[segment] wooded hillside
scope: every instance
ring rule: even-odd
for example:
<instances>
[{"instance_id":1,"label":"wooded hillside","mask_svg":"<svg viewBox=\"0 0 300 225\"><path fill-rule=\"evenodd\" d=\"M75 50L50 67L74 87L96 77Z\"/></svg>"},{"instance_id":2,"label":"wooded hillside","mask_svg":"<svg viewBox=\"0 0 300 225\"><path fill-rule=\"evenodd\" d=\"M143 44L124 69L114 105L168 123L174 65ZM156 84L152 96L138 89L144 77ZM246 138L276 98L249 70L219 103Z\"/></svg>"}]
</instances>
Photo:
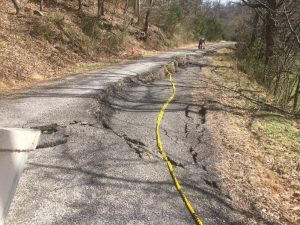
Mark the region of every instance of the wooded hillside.
<instances>
[{"instance_id":1,"label":"wooded hillside","mask_svg":"<svg viewBox=\"0 0 300 225\"><path fill-rule=\"evenodd\" d=\"M223 37L222 28L215 17L205 14L206 7L201 0L191 0L187 1L179 0L98 0L10 0L4 2L0 10L0 82L2 90L8 88L16 86L21 82L52 78L62 74L82 71L80 67L94 68L130 57L138 57L155 51L162 50L197 41L202 34L212 40L217 40Z\"/></svg>"},{"instance_id":2,"label":"wooded hillside","mask_svg":"<svg viewBox=\"0 0 300 225\"><path fill-rule=\"evenodd\" d=\"M100 62L106 64L111 60L122 59L130 57L139 57L147 53L170 48L197 41L201 35L209 40L234 40L238 43L237 48L238 66L240 70L248 74L254 80L267 89L276 106L282 109L287 107L288 111L298 112L300 107L299 101L300 83L299 67L300 31L299 19L300 6L299 1L289 0L242 0L221 4L222 1L185 0L18 0L10 0L4 2L1 9L0 22L0 81L3 87L9 85L11 80L16 82L32 78L51 77L59 73L66 73L65 69L77 67L78 63L93 64Z\"/></svg>"},{"instance_id":3,"label":"wooded hillside","mask_svg":"<svg viewBox=\"0 0 300 225\"><path fill-rule=\"evenodd\" d=\"M281 107L295 112L299 111L300 71L300 57L299 53L300 47L300 2L293 0L242 0L240 8L244 11L244 18L240 20L240 26L237 34L238 46L237 54L239 59L239 68L248 74L260 84L264 86L274 98L276 104Z\"/></svg>"}]
</instances>

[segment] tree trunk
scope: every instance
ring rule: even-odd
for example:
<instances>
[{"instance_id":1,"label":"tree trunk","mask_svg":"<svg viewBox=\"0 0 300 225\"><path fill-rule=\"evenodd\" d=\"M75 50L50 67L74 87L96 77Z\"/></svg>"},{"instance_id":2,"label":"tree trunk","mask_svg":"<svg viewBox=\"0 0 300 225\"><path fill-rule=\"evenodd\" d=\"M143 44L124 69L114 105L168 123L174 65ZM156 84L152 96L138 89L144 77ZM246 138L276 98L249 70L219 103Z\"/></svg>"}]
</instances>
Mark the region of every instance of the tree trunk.
<instances>
[{"instance_id":1,"label":"tree trunk","mask_svg":"<svg viewBox=\"0 0 300 225\"><path fill-rule=\"evenodd\" d=\"M296 88L294 98L293 111L295 111L297 107L298 103L298 99L300 90L300 75L299 73L298 78L297 86Z\"/></svg>"},{"instance_id":2,"label":"tree trunk","mask_svg":"<svg viewBox=\"0 0 300 225\"><path fill-rule=\"evenodd\" d=\"M12 0L13 3L16 10L16 14L19 14L21 11L21 6L19 0Z\"/></svg>"},{"instance_id":3,"label":"tree trunk","mask_svg":"<svg viewBox=\"0 0 300 225\"><path fill-rule=\"evenodd\" d=\"M82 0L78 0L78 11L82 11Z\"/></svg>"},{"instance_id":4,"label":"tree trunk","mask_svg":"<svg viewBox=\"0 0 300 225\"><path fill-rule=\"evenodd\" d=\"M134 11L136 16L139 16L140 14L140 0L135 0Z\"/></svg>"},{"instance_id":5,"label":"tree trunk","mask_svg":"<svg viewBox=\"0 0 300 225\"><path fill-rule=\"evenodd\" d=\"M40 0L40 11L43 11L43 4L44 0Z\"/></svg>"},{"instance_id":6,"label":"tree trunk","mask_svg":"<svg viewBox=\"0 0 300 225\"><path fill-rule=\"evenodd\" d=\"M153 4L154 0L149 0L149 6L146 14L144 28L145 35L145 39L147 39L148 35L149 25L149 20Z\"/></svg>"},{"instance_id":7,"label":"tree trunk","mask_svg":"<svg viewBox=\"0 0 300 225\"><path fill-rule=\"evenodd\" d=\"M97 11L98 17L104 16L104 0L98 0L98 13Z\"/></svg>"},{"instance_id":8,"label":"tree trunk","mask_svg":"<svg viewBox=\"0 0 300 225\"><path fill-rule=\"evenodd\" d=\"M124 19L125 20L126 19L126 15L128 10L129 4L129 0L126 0L126 1L123 13Z\"/></svg>"},{"instance_id":9,"label":"tree trunk","mask_svg":"<svg viewBox=\"0 0 300 225\"><path fill-rule=\"evenodd\" d=\"M256 11L253 19L253 22L252 33L250 42L249 47L252 46L256 39L257 35L257 27L259 20L259 15Z\"/></svg>"},{"instance_id":10,"label":"tree trunk","mask_svg":"<svg viewBox=\"0 0 300 225\"><path fill-rule=\"evenodd\" d=\"M277 74L275 84L273 95L276 96L277 95L278 87L279 89L280 76L281 78L280 74Z\"/></svg>"},{"instance_id":11,"label":"tree trunk","mask_svg":"<svg viewBox=\"0 0 300 225\"><path fill-rule=\"evenodd\" d=\"M268 65L269 63L270 58L272 57L274 53L273 48L274 50L274 41L276 30L275 20L275 16L276 12L275 12L277 7L276 0L268 0L268 5L266 17L266 21L265 40L266 47L265 52L265 65Z\"/></svg>"},{"instance_id":12,"label":"tree trunk","mask_svg":"<svg viewBox=\"0 0 300 225\"><path fill-rule=\"evenodd\" d=\"M137 2L137 0L134 0L133 8L134 10L135 15L136 14Z\"/></svg>"},{"instance_id":13,"label":"tree trunk","mask_svg":"<svg viewBox=\"0 0 300 225\"><path fill-rule=\"evenodd\" d=\"M140 4L140 0L135 0L134 9L135 16L138 18L138 21L136 22L140 23L140 15L141 9Z\"/></svg>"},{"instance_id":14,"label":"tree trunk","mask_svg":"<svg viewBox=\"0 0 300 225\"><path fill-rule=\"evenodd\" d=\"M98 0L98 4L97 15L99 18L101 15L101 9L100 11L101 7L101 0Z\"/></svg>"}]
</instances>

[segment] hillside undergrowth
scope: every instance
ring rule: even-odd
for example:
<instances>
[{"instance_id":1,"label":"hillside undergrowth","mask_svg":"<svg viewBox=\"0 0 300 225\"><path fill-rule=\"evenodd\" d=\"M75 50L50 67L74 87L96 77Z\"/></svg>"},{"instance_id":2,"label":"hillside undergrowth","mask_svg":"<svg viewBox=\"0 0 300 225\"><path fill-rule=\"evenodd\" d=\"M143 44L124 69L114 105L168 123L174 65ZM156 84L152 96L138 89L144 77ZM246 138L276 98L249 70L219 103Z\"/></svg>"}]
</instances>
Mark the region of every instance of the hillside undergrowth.
<instances>
[{"instance_id":1,"label":"hillside undergrowth","mask_svg":"<svg viewBox=\"0 0 300 225\"><path fill-rule=\"evenodd\" d=\"M34 1L23 1L24 11L21 15L15 15L15 11L10 1L5 1L0 10L0 85L1 93L5 93L10 90L29 86L38 81L59 78L68 74L72 74L78 71L83 71L90 67L94 69L109 65L131 57L135 58L153 52L170 48L171 46L170 42L159 28L150 25L150 29L151 33L146 41L140 40L137 34L141 33L141 26L136 21L132 22L133 12L129 11L127 15L128 19L124 19L122 9L117 9L113 7L112 3L107 2L106 6L107 10L105 16L100 18L96 16L95 8L87 2L82 12L77 11L76 1L60 1L56 4L45 3L44 11L42 12L43 16L34 13L39 10L38 2ZM79 68L84 66L84 70Z\"/></svg>"}]
</instances>

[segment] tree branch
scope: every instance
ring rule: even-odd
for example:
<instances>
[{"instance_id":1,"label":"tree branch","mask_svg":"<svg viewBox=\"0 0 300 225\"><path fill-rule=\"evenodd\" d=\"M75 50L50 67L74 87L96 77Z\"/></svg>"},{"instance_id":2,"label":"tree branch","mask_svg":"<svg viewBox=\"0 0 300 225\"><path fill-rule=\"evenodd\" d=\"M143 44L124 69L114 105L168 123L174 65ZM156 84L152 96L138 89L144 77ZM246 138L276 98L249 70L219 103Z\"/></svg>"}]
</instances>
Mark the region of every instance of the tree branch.
<instances>
[{"instance_id":1,"label":"tree branch","mask_svg":"<svg viewBox=\"0 0 300 225\"><path fill-rule=\"evenodd\" d=\"M251 3L245 0L242 0L243 3L247 6L253 8L265 8L265 5L261 3Z\"/></svg>"}]
</instances>

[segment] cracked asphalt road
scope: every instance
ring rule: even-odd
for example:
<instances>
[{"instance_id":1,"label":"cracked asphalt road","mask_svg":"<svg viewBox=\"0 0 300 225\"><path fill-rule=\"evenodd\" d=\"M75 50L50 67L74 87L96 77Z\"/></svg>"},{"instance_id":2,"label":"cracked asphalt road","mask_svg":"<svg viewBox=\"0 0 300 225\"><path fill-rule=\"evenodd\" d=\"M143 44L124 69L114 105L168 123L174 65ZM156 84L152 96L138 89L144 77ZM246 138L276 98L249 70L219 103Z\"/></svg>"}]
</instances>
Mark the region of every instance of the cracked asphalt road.
<instances>
[{"instance_id":1,"label":"cracked asphalt road","mask_svg":"<svg viewBox=\"0 0 300 225\"><path fill-rule=\"evenodd\" d=\"M6 224L155 224L191 224L195 223L185 206L173 183L172 179L156 147L155 126L158 113L163 104L171 94L171 86L166 79L150 82L140 82L132 87L127 87L106 99L109 106L109 115L99 121L95 115L99 106L93 95L108 83L121 78L121 70L127 76L147 72L160 67L168 61L172 56L189 54L190 66L179 68L174 77L177 88L177 92L174 101L169 105L162 123L161 134L163 145L175 168L179 181L193 206L205 224L241 224L231 204L231 200L223 186L215 169L215 162L218 152L205 126L207 110L192 99L191 93L194 88L202 88L194 86L201 73L198 64L204 61L202 54L192 51L181 51L162 57L151 58L147 61L120 66L104 71L92 72L85 76L79 76L11 96L0 101L1 107L0 112L1 118L7 118L1 121L0 126L14 126L37 127L44 132L38 149L30 154L7 219Z\"/></svg>"}]
</instances>

